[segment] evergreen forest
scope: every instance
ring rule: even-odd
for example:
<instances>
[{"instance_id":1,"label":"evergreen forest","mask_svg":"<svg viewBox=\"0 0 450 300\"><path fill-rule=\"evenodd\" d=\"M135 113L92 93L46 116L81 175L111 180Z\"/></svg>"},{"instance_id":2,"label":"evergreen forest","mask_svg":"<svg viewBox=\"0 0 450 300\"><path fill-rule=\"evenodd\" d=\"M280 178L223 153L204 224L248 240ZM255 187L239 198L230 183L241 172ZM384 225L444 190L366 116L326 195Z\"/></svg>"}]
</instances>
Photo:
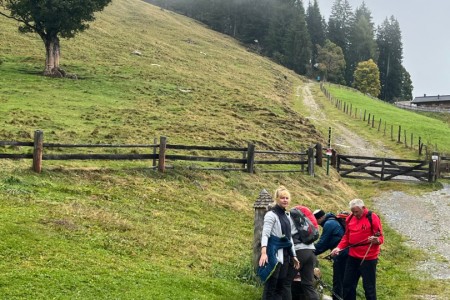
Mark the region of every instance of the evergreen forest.
<instances>
[{"instance_id":1,"label":"evergreen forest","mask_svg":"<svg viewBox=\"0 0 450 300\"><path fill-rule=\"evenodd\" d=\"M375 74L379 74L379 88L371 95L387 102L392 102L412 99L412 83L410 75L403 65L403 49L400 25L397 19L393 16L386 17L382 23L377 25L373 22L372 14L369 7L364 2L358 7L352 8L348 0L335 0L328 21L321 13L318 0L311 0L306 3L300 0L146 0L165 9L172 10L202 22L212 29L231 36L243 43L248 49L266 56L299 74L326 81L359 88L355 81L354 75L359 63L371 60L376 63L377 69ZM373 87L365 87L361 90L373 90Z\"/></svg>"}]
</instances>

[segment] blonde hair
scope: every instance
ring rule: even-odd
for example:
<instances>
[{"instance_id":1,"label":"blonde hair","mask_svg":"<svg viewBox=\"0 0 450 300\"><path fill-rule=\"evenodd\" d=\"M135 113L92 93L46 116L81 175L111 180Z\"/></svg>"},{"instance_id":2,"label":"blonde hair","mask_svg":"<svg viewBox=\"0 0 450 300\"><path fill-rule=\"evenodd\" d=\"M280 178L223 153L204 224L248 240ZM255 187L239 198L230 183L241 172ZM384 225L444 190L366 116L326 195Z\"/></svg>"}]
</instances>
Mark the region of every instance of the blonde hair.
<instances>
[{"instance_id":1,"label":"blonde hair","mask_svg":"<svg viewBox=\"0 0 450 300\"><path fill-rule=\"evenodd\" d=\"M275 205L277 204L277 200L281 198L282 196L286 196L290 198L288 199L291 199L291 197L290 193L288 189L282 185L281 185L275 190L274 195L274 201L273 205Z\"/></svg>"}]
</instances>

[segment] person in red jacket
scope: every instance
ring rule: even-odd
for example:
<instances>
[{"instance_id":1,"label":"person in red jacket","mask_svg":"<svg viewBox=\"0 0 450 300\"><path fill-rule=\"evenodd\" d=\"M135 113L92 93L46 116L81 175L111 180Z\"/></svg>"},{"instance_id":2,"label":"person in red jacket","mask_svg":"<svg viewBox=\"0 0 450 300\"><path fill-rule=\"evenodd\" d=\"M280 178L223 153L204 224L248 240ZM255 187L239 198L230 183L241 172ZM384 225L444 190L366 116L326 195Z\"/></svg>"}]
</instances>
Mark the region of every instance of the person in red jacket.
<instances>
[{"instance_id":1,"label":"person in red jacket","mask_svg":"<svg viewBox=\"0 0 450 300\"><path fill-rule=\"evenodd\" d=\"M381 222L379 218L376 214L371 212L364 206L364 202L360 199L355 199L350 201L349 205L352 213L346 220L347 225L345 233L337 247L331 251L331 256L336 255L341 251L349 248L349 252L344 277L344 300L356 300L356 288L360 277L362 277L366 300L376 300L376 268L380 251L380 246L384 241Z\"/></svg>"}]
</instances>

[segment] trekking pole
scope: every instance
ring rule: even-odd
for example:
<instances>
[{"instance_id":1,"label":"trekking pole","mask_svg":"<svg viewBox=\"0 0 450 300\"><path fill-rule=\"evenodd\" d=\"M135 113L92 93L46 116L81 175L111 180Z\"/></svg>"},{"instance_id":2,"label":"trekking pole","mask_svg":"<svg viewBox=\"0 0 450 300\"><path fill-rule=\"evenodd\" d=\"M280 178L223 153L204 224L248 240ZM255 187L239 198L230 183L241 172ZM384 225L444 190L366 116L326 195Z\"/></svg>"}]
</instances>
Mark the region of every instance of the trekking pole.
<instances>
[{"instance_id":1,"label":"trekking pole","mask_svg":"<svg viewBox=\"0 0 450 300\"><path fill-rule=\"evenodd\" d=\"M371 247L374 244L371 242L360 264L360 266L361 266L365 260L367 256L369 251L370 251ZM380 232L377 233L373 235L376 237L379 237L380 236Z\"/></svg>"},{"instance_id":2,"label":"trekking pole","mask_svg":"<svg viewBox=\"0 0 450 300\"><path fill-rule=\"evenodd\" d=\"M343 300L343 298L342 298L334 292L332 288L321 280L319 277L315 276L314 275L315 279L319 282L319 284L328 289L337 300Z\"/></svg>"},{"instance_id":3,"label":"trekking pole","mask_svg":"<svg viewBox=\"0 0 450 300\"><path fill-rule=\"evenodd\" d=\"M364 245L368 240L368 239L369 238L365 239L357 243L352 244L340 250L339 252L341 252L350 248L353 247ZM324 259L331 260L332 258L331 253L326 256L322 257Z\"/></svg>"}]
</instances>

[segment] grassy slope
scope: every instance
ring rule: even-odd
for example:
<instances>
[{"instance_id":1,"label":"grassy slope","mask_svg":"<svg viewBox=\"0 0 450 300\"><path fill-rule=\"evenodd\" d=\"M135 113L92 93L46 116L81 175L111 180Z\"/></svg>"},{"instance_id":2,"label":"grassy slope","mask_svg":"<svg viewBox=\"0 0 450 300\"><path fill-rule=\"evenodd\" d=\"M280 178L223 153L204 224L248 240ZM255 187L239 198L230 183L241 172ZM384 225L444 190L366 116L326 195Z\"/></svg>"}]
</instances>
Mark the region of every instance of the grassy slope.
<instances>
[{"instance_id":1,"label":"grassy slope","mask_svg":"<svg viewBox=\"0 0 450 300\"><path fill-rule=\"evenodd\" d=\"M240 173L194 172L177 168L163 175L145 169L147 162L44 162L44 173L38 176L29 171L29 161L10 162L2 160L0 171L1 224L0 261L0 294L9 299L46 299L50 296L60 299L257 299L261 290L249 283L254 201L263 187L272 190L281 182L291 189L297 200L309 205L325 194L332 194L326 207L332 210L354 194L344 183L333 179L330 183L322 184L323 172L319 170L316 178L296 174L252 176ZM0 37L0 90L1 140L30 140L35 129L43 129L46 142L146 143L163 134L173 143L245 146L250 140L262 148L296 150L322 139L315 128L293 109L294 90L303 80L291 72L247 51L231 39L210 31L191 20L156 8L139 1L116 1L97 18L88 31L69 41L62 41L62 65L66 70L79 76L79 80L54 80L36 75L43 69L44 56L42 42L33 35L18 35L15 23L2 18ZM3 152L26 152L30 149L1 148ZM133 50L141 50L142 56L130 55Z\"/></svg>"},{"instance_id":2,"label":"grassy slope","mask_svg":"<svg viewBox=\"0 0 450 300\"><path fill-rule=\"evenodd\" d=\"M191 171L178 167L162 175L146 169L147 162L44 162L44 172L40 176L29 171L29 161L2 161L0 171L0 267L0 294L7 299L143 299L259 299L261 291L249 278L253 219L253 203L262 188L273 190L280 182L292 190L294 202L331 210L342 209L355 193L334 175L327 178L321 169L314 178L298 174L255 174ZM43 44L33 35L18 35L15 23L1 17L0 46L0 140L29 140L35 129L44 129L46 142L143 143L163 134L173 143L224 145L245 145L249 140L264 148L295 150L322 139L297 108L295 92L303 80L291 72L247 51L231 39L203 28L193 21L137 1L114 1L88 30L71 41L62 41L62 65L67 71L78 74L80 80L55 80L36 76L43 68ZM417 283L406 270L418 256L408 249L400 251L407 257L401 263L397 258L401 238L389 231L380 275L380 299L400 299L402 295L421 294L423 286L439 288L434 281ZM0 151L29 151L25 149L0 148ZM130 55L133 50L142 51L142 56ZM391 280L392 276L400 278L401 286ZM324 262L323 271L329 275L329 267ZM386 188L376 183L376 190Z\"/></svg>"},{"instance_id":3,"label":"grassy slope","mask_svg":"<svg viewBox=\"0 0 450 300\"><path fill-rule=\"evenodd\" d=\"M414 133L414 144L417 149L418 137L422 137L422 143L428 144L429 150L436 151L436 144L438 152L445 153L450 153L450 137L448 133L450 129L449 123L444 114L438 118L433 118L434 114L421 114L411 111L401 109L382 101L373 99L353 90L348 89L333 85L325 85L334 97L348 104L352 104L353 111L357 108L359 114L365 110L367 114L366 119L369 113L375 117L373 129L360 119L358 127L363 127L368 129L372 132L377 131L380 117L382 121L380 132L377 133L380 138L386 142L391 140L390 135L391 125L393 125L393 139L397 142L399 124L402 128L401 137L401 141L404 142L404 129L406 133L407 144L410 145L411 133ZM386 121L386 136L383 137L384 125ZM394 147L395 142L390 143Z\"/></svg>"}]
</instances>

